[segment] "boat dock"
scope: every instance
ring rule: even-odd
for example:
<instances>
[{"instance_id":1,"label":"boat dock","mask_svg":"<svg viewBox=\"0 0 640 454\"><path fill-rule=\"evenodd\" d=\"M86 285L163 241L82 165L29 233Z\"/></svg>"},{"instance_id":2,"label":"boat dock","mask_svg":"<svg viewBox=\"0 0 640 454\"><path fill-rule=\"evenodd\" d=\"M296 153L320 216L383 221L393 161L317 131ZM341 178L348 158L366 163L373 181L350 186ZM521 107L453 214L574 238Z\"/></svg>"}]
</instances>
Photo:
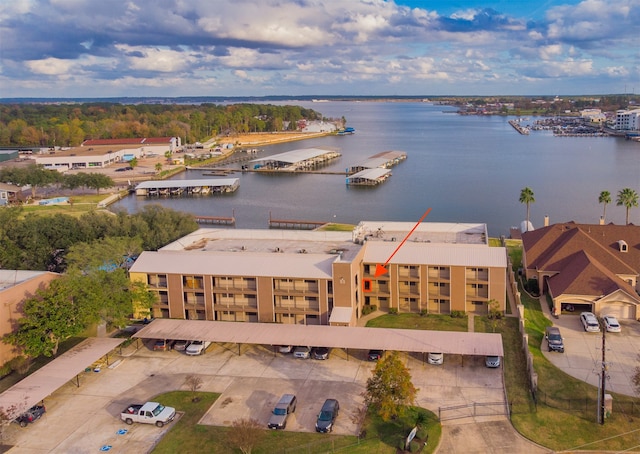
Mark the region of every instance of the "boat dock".
<instances>
[{"instance_id":1,"label":"boat dock","mask_svg":"<svg viewBox=\"0 0 640 454\"><path fill-rule=\"evenodd\" d=\"M136 195L145 196L177 196L185 194L192 195L204 195L212 193L228 193L235 192L239 186L239 178L227 178L225 179L204 179L182 180L155 180L142 182L135 187L135 191Z\"/></svg>"},{"instance_id":2,"label":"boat dock","mask_svg":"<svg viewBox=\"0 0 640 454\"><path fill-rule=\"evenodd\" d=\"M297 172L303 170L315 169L325 165L341 156L337 149L332 147L319 147L315 148L311 148L295 150L266 157L252 160L254 170L275 172L273 171L284 172Z\"/></svg>"},{"instance_id":3,"label":"boat dock","mask_svg":"<svg viewBox=\"0 0 640 454\"><path fill-rule=\"evenodd\" d=\"M347 176L346 181L346 185L363 186L374 186L383 183L392 175L389 169L397 165L402 161L406 160L407 156L406 152L398 151L385 151L372 156L363 162L352 166L346 169Z\"/></svg>"},{"instance_id":4,"label":"boat dock","mask_svg":"<svg viewBox=\"0 0 640 454\"><path fill-rule=\"evenodd\" d=\"M273 219L270 211L269 216L269 228L297 229L304 229L311 230L322 226L327 224L329 222L321 221L298 220L282 219Z\"/></svg>"},{"instance_id":5,"label":"boat dock","mask_svg":"<svg viewBox=\"0 0 640 454\"><path fill-rule=\"evenodd\" d=\"M530 131L528 127L520 125L520 123L516 120L509 120L508 123L517 131L522 135L529 135Z\"/></svg>"},{"instance_id":6,"label":"boat dock","mask_svg":"<svg viewBox=\"0 0 640 454\"><path fill-rule=\"evenodd\" d=\"M235 225L236 220L235 217L235 209L231 217L211 216L207 216L195 215L194 217L195 221L199 224L227 225Z\"/></svg>"}]
</instances>

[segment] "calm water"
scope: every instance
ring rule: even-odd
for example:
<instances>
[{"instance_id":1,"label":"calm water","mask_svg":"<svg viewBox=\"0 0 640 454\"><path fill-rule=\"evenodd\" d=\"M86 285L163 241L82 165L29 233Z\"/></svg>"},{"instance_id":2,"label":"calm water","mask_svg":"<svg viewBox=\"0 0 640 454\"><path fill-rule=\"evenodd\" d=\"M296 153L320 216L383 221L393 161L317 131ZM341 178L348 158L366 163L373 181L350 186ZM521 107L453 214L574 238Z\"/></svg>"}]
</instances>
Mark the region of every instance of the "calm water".
<instances>
[{"instance_id":1,"label":"calm water","mask_svg":"<svg viewBox=\"0 0 640 454\"><path fill-rule=\"evenodd\" d=\"M356 134L338 137L334 136L267 147L257 157L313 146L332 146L340 148L342 156L326 169L342 170L382 151L396 150L408 153L408 159L392 169L393 175L386 183L374 188L346 187L344 175L271 175L251 173L233 175L240 178L240 188L233 194L218 196L149 199L132 195L113 206L133 212L148 203L158 203L174 209L201 215L230 216L235 212L237 228L267 228L270 211L274 218L298 219L355 223L361 220L417 221L428 207L433 208L426 221L487 223L491 237L509 233L509 227L519 225L526 216L526 207L518 202L521 188L528 186L533 189L536 201L531 206L531 220L535 227L542 226L546 214L552 222L572 221L597 224L603 208L597 201L601 190L612 192L613 204L607 206L607 222L625 223L625 208L615 206L616 191L628 186L640 192L640 143L614 138L556 138L549 132L533 131L528 137L518 134L503 117L459 116L449 107L418 103L343 102L311 103L295 103L315 109L328 117L346 117L349 126L356 128ZM186 171L176 179L208 178L199 171ZM631 222L640 223L640 209L631 209Z\"/></svg>"}]
</instances>

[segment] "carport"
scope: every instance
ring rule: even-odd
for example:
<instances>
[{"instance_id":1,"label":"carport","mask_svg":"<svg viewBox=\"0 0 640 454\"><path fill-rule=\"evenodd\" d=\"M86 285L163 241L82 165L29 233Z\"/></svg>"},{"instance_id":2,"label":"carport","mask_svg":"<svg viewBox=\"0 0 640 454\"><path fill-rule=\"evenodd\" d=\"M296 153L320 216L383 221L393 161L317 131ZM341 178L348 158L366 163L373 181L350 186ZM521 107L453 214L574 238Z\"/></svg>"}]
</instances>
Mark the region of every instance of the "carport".
<instances>
[{"instance_id":1,"label":"carport","mask_svg":"<svg viewBox=\"0 0 640 454\"><path fill-rule=\"evenodd\" d=\"M496 333L479 333L379 328L261 323L162 319L156 319L132 336L147 339L200 340L219 343L274 345L319 346L334 348L369 350L374 349L419 353L438 352L449 354L484 356L503 356L503 348L501 335Z\"/></svg>"},{"instance_id":2,"label":"carport","mask_svg":"<svg viewBox=\"0 0 640 454\"><path fill-rule=\"evenodd\" d=\"M42 401L68 382L75 378L77 386L79 386L79 374L99 359L107 355L112 350L126 340L123 338L88 338L76 346L25 378L4 392L0 396L0 408L12 419L31 407Z\"/></svg>"}]
</instances>

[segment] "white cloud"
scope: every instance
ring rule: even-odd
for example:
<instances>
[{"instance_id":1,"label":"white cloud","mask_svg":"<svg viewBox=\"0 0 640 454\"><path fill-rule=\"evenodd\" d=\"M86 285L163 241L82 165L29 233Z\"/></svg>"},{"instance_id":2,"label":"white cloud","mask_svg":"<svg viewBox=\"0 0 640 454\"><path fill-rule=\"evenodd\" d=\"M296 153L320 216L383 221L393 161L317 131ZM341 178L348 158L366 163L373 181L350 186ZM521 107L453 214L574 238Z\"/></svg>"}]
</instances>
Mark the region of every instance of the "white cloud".
<instances>
[{"instance_id":1,"label":"white cloud","mask_svg":"<svg viewBox=\"0 0 640 454\"><path fill-rule=\"evenodd\" d=\"M46 58L46 59L24 62L35 74L50 75L60 75L64 76L69 74L76 63L75 61L58 59L56 58Z\"/></svg>"}]
</instances>

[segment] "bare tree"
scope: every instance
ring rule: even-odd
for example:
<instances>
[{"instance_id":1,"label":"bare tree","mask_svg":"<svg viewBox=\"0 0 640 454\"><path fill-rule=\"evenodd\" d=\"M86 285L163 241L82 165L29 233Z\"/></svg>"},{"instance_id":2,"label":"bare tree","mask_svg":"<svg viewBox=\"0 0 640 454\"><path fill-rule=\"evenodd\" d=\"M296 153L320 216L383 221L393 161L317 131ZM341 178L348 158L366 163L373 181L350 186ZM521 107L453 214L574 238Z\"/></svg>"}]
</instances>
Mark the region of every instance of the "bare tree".
<instances>
[{"instance_id":1,"label":"bare tree","mask_svg":"<svg viewBox=\"0 0 640 454\"><path fill-rule=\"evenodd\" d=\"M366 435L366 431L363 427L366 417L368 413L368 407L365 405L355 407L351 414L350 418L352 423L357 427L358 431L358 437L363 439Z\"/></svg>"},{"instance_id":2,"label":"bare tree","mask_svg":"<svg viewBox=\"0 0 640 454\"><path fill-rule=\"evenodd\" d=\"M196 375L188 375L185 380L185 384L194 394L192 401L197 401L197 398L196 393L201 387L203 382L202 378Z\"/></svg>"},{"instance_id":3,"label":"bare tree","mask_svg":"<svg viewBox=\"0 0 640 454\"><path fill-rule=\"evenodd\" d=\"M227 432L226 439L229 444L230 445L239 449L244 454L251 454L253 448L260 443L260 442L265 435L265 430L261 424L256 420L252 418L245 418L236 420L232 424L232 428Z\"/></svg>"}]
</instances>

